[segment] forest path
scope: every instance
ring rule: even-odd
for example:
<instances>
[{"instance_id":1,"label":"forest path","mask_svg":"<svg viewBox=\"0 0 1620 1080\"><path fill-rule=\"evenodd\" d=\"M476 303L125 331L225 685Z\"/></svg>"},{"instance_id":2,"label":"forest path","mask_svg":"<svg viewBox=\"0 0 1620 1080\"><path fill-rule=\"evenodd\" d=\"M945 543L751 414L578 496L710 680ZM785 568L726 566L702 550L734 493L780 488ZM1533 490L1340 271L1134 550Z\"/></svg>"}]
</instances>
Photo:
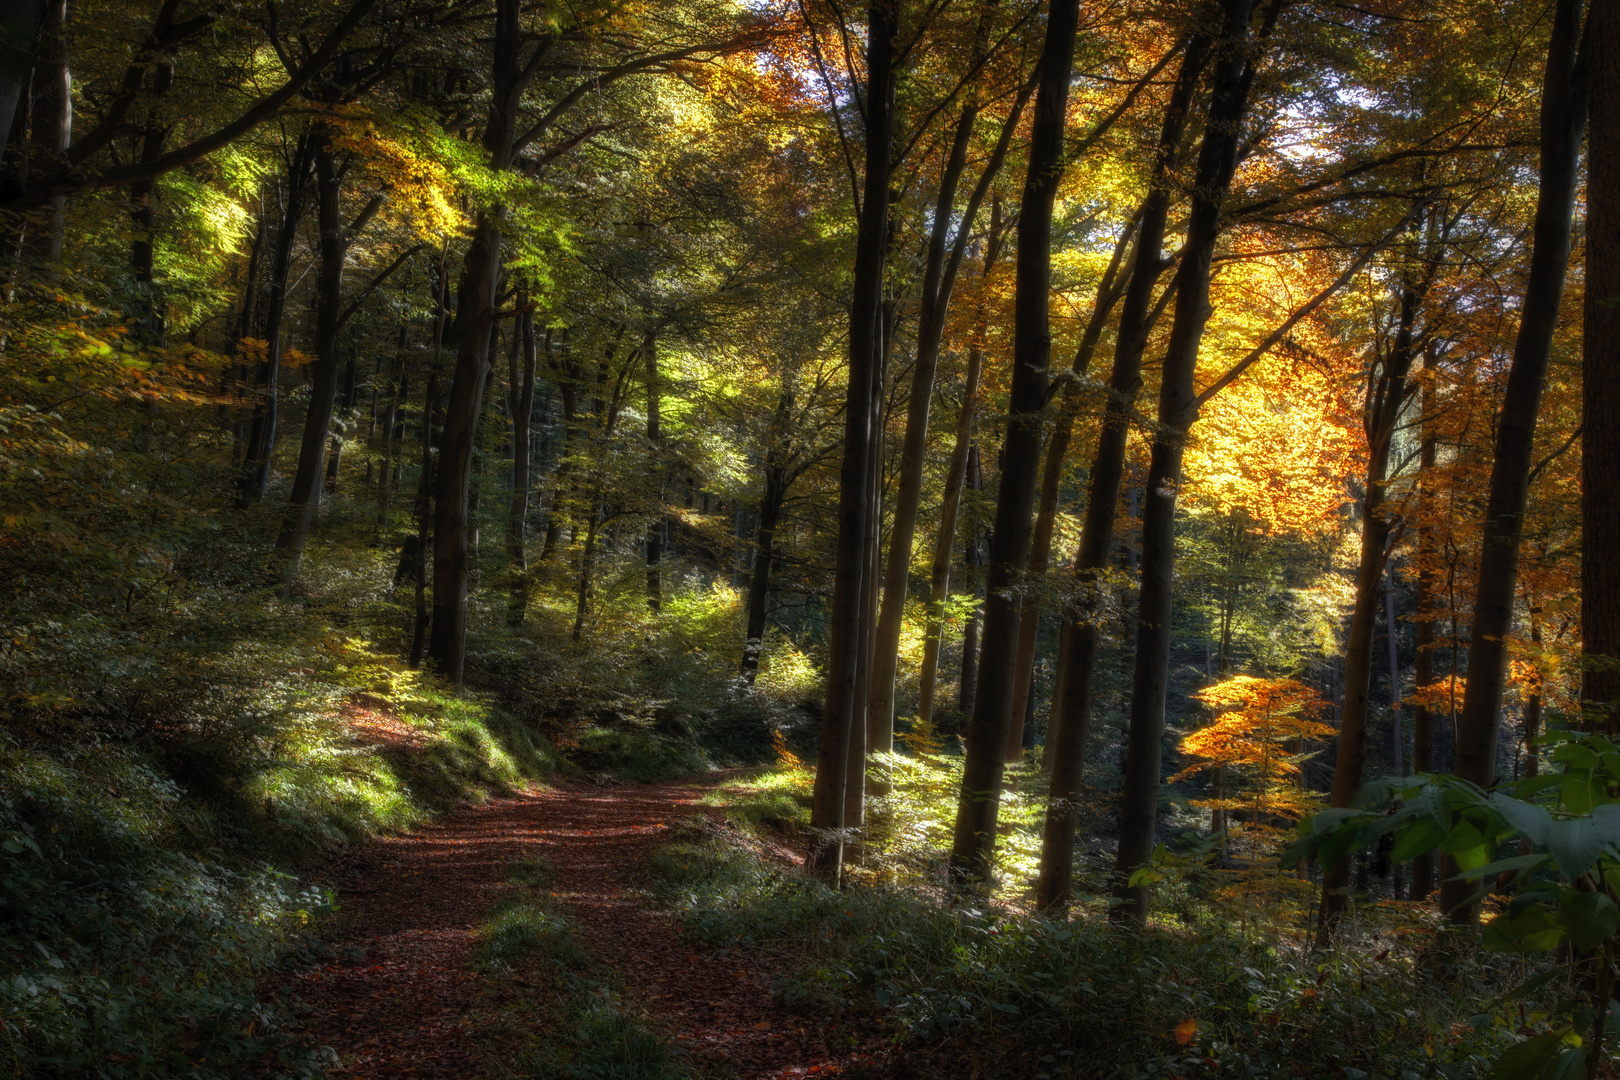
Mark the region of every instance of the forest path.
<instances>
[{"instance_id":1,"label":"forest path","mask_svg":"<svg viewBox=\"0 0 1620 1080\"><path fill-rule=\"evenodd\" d=\"M291 988L309 1008L306 1033L338 1054L335 1077L473 1078L517 1075L480 1029L493 1018L501 991L498 981L480 976L470 966L476 928L496 900L515 889L502 880L516 860L544 858L556 869L550 889L574 921L592 958L618 975L627 1004L641 1008L699 1073L750 1080L841 1072L826 1048L828 1032L818 1022L786 1012L772 999L770 959L692 945L666 913L646 906L638 892L649 850L671 839L671 830L696 813L719 814L698 801L726 775L710 779L605 787L561 784L468 807L407 835L378 839L344 869L351 886L339 893L346 916L336 961L300 972Z\"/></svg>"}]
</instances>

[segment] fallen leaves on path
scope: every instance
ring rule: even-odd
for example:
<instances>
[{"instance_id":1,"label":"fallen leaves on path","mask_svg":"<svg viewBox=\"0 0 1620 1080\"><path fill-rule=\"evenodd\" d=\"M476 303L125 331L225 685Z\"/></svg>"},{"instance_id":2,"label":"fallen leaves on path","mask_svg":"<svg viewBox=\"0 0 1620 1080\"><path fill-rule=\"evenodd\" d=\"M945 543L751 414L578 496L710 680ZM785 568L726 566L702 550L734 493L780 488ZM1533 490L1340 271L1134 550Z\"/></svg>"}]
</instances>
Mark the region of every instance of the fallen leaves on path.
<instances>
[{"instance_id":1,"label":"fallen leaves on path","mask_svg":"<svg viewBox=\"0 0 1620 1080\"><path fill-rule=\"evenodd\" d=\"M342 1077L468 1078L511 1075L479 1030L490 1014L489 984L469 966L475 928L495 900L513 887L502 882L507 869L518 859L545 858L556 868L551 890L578 927L587 951L621 978L626 1002L640 1007L699 1071L736 1075L748 1080L837 1074L876 1051L872 1035L843 1032L833 1022L791 1014L775 1002L770 988L782 959L698 946L685 940L669 915L646 906L637 891L647 854L693 813L717 813L697 805L706 786L676 782L607 788L561 786L472 806L408 835L377 840L348 868L349 882L341 893L346 919L337 962L303 971L292 988L308 1006L307 1034L338 1052Z\"/></svg>"}]
</instances>

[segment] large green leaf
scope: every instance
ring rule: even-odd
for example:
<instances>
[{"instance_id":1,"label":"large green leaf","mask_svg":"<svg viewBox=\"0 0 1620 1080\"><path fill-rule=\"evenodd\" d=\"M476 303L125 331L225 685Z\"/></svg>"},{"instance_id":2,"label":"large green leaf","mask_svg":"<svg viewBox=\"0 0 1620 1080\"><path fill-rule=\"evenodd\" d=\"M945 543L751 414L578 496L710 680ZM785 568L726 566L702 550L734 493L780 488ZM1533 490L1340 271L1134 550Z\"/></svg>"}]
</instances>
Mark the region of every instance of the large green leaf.
<instances>
[{"instance_id":1,"label":"large green leaf","mask_svg":"<svg viewBox=\"0 0 1620 1080\"><path fill-rule=\"evenodd\" d=\"M1397 834L1389 858L1396 864L1407 862L1419 855L1434 849L1446 838L1449 830L1431 817L1422 817L1410 823Z\"/></svg>"},{"instance_id":2,"label":"large green leaf","mask_svg":"<svg viewBox=\"0 0 1620 1080\"><path fill-rule=\"evenodd\" d=\"M1482 930L1484 948L1494 951L1529 953L1550 951L1557 948L1567 937L1567 930L1557 912L1537 904L1517 914L1501 914L1492 919Z\"/></svg>"},{"instance_id":3,"label":"large green leaf","mask_svg":"<svg viewBox=\"0 0 1620 1080\"><path fill-rule=\"evenodd\" d=\"M1620 928L1620 909L1606 894L1576 891L1564 905L1563 916L1571 943L1583 952L1590 952L1599 946Z\"/></svg>"},{"instance_id":4,"label":"large green leaf","mask_svg":"<svg viewBox=\"0 0 1620 1080\"><path fill-rule=\"evenodd\" d=\"M1533 1037L1510 1048L1497 1059L1486 1080L1529 1080L1540 1076L1547 1067L1554 1064L1560 1053L1563 1041L1569 1029L1564 1029Z\"/></svg>"},{"instance_id":5,"label":"large green leaf","mask_svg":"<svg viewBox=\"0 0 1620 1080\"><path fill-rule=\"evenodd\" d=\"M1490 848L1480 831L1468 821L1461 821L1446 837L1440 846L1440 850L1452 856L1461 870L1469 870L1483 866L1489 861Z\"/></svg>"},{"instance_id":6,"label":"large green leaf","mask_svg":"<svg viewBox=\"0 0 1620 1080\"><path fill-rule=\"evenodd\" d=\"M1492 805L1513 828L1537 845L1545 845L1554 822L1550 814L1542 807L1497 793L1490 798Z\"/></svg>"},{"instance_id":7,"label":"large green leaf","mask_svg":"<svg viewBox=\"0 0 1620 1080\"><path fill-rule=\"evenodd\" d=\"M1518 872L1534 868L1549 861L1550 855L1543 853L1533 853L1495 861L1485 865L1466 870L1456 876L1456 880L1474 880L1507 872Z\"/></svg>"},{"instance_id":8,"label":"large green leaf","mask_svg":"<svg viewBox=\"0 0 1620 1080\"><path fill-rule=\"evenodd\" d=\"M1589 870L1602 854L1615 855L1620 841L1620 804L1606 804L1594 807L1590 815L1552 822L1545 844L1562 874L1572 879Z\"/></svg>"}]
</instances>

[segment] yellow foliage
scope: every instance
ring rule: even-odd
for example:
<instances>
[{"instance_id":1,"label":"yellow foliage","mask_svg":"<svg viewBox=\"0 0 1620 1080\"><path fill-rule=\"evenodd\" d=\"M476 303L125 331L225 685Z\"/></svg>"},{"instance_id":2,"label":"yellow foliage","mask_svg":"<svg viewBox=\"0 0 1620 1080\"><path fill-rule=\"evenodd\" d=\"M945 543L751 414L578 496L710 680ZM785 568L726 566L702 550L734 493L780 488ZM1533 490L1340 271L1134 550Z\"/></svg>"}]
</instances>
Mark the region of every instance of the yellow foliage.
<instances>
[{"instance_id":1,"label":"yellow foliage","mask_svg":"<svg viewBox=\"0 0 1620 1080\"><path fill-rule=\"evenodd\" d=\"M1319 719L1329 705L1315 689L1296 680L1237 675L1193 695L1196 699L1223 711L1212 724L1182 738L1182 752L1202 759L1171 778L1176 781L1210 768L1234 769L1246 794L1240 802L1257 810L1257 819L1266 813L1297 817L1308 809L1304 793L1298 790L1299 764L1310 755L1303 751L1303 742L1333 735L1335 728ZM1226 806L1225 800L1206 804Z\"/></svg>"}]
</instances>

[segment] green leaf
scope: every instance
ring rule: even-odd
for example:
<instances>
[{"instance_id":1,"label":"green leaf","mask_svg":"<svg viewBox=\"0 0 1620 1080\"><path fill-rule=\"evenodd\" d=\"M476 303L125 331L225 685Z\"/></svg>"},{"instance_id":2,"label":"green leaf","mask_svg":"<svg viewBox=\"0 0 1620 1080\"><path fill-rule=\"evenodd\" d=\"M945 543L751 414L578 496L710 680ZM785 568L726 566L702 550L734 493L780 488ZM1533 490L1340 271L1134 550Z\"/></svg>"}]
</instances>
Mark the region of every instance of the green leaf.
<instances>
[{"instance_id":1,"label":"green leaf","mask_svg":"<svg viewBox=\"0 0 1620 1080\"><path fill-rule=\"evenodd\" d=\"M1495 1062L1486 1080L1528 1080L1533 1077L1537 1077L1549 1066L1553 1064L1560 1053L1563 1040L1569 1029L1544 1033L1507 1049Z\"/></svg>"},{"instance_id":2,"label":"green leaf","mask_svg":"<svg viewBox=\"0 0 1620 1080\"><path fill-rule=\"evenodd\" d=\"M1497 793L1490 798L1492 805L1510 825L1522 835L1539 845L1544 845L1555 821L1543 807Z\"/></svg>"},{"instance_id":3,"label":"green leaf","mask_svg":"<svg viewBox=\"0 0 1620 1080\"><path fill-rule=\"evenodd\" d=\"M1485 948L1492 951L1524 953L1544 952L1556 949L1567 937L1567 930L1555 911L1537 904L1518 914L1502 914L1495 917L1482 929L1482 941Z\"/></svg>"},{"instance_id":4,"label":"green leaf","mask_svg":"<svg viewBox=\"0 0 1620 1080\"><path fill-rule=\"evenodd\" d=\"M1594 808L1588 816L1553 822L1546 845L1562 873L1572 879L1587 871L1602 854L1616 855L1616 845L1620 843L1620 804L1605 804Z\"/></svg>"},{"instance_id":5,"label":"green leaf","mask_svg":"<svg viewBox=\"0 0 1620 1080\"><path fill-rule=\"evenodd\" d=\"M1389 857L1396 864L1407 862L1419 855L1434 849L1447 837L1448 830L1431 817L1422 817L1398 832Z\"/></svg>"},{"instance_id":6,"label":"green leaf","mask_svg":"<svg viewBox=\"0 0 1620 1080\"><path fill-rule=\"evenodd\" d=\"M1489 861L1489 848L1483 836L1473 824L1463 821L1458 824L1445 839L1439 847L1442 852L1452 855L1460 869L1468 870L1483 866Z\"/></svg>"},{"instance_id":7,"label":"green leaf","mask_svg":"<svg viewBox=\"0 0 1620 1080\"><path fill-rule=\"evenodd\" d=\"M1527 995L1566 973L1564 968L1555 966L1528 980L1519 984L1493 1000L1484 1007L1484 1013L1490 1013L1504 1005Z\"/></svg>"},{"instance_id":8,"label":"green leaf","mask_svg":"<svg viewBox=\"0 0 1620 1080\"><path fill-rule=\"evenodd\" d=\"M1580 1047L1566 1046L1559 1053L1553 1064L1545 1068L1538 1080L1583 1080L1586 1075L1586 1052Z\"/></svg>"},{"instance_id":9,"label":"green leaf","mask_svg":"<svg viewBox=\"0 0 1620 1080\"><path fill-rule=\"evenodd\" d=\"M1592 809L1590 771L1583 769L1570 769L1560 787L1560 796L1567 811L1576 814L1584 814Z\"/></svg>"},{"instance_id":10,"label":"green leaf","mask_svg":"<svg viewBox=\"0 0 1620 1080\"><path fill-rule=\"evenodd\" d=\"M1543 864L1551 860L1547 853L1534 853L1527 855L1521 855L1492 862L1486 865L1467 870L1455 876L1454 880L1474 880L1506 872L1526 870Z\"/></svg>"},{"instance_id":11,"label":"green leaf","mask_svg":"<svg viewBox=\"0 0 1620 1080\"><path fill-rule=\"evenodd\" d=\"M1590 952L1599 946L1620 928L1620 908L1607 896L1600 893L1576 892L1564 906L1563 914L1571 944L1583 952Z\"/></svg>"}]
</instances>

